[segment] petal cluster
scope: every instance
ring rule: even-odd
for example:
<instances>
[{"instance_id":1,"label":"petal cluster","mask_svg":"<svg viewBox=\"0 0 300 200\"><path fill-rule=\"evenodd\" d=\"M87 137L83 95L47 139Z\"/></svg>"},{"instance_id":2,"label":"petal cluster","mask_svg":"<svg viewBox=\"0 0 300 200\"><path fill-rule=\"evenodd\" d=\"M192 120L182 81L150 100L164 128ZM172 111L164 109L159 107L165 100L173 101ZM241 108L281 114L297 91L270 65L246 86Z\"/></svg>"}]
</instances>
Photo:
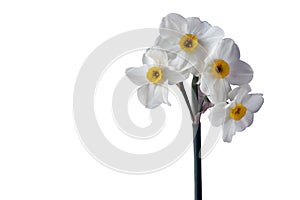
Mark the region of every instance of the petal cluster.
<instances>
[{"instance_id":1,"label":"petal cluster","mask_svg":"<svg viewBox=\"0 0 300 200\"><path fill-rule=\"evenodd\" d=\"M159 36L152 48L148 49L145 53L142 60L144 64L140 67L133 67L126 70L127 77L139 87L137 91L138 97L141 103L147 108L155 108L163 103L170 105L168 98L168 86L181 83L188 78L191 73L193 76L193 87L195 91L194 83L198 81L198 86L196 90L198 92L197 101L197 105L193 105L194 109L194 113L190 110L192 118L204 112L212 107L209 117L210 121L213 126L222 126L223 132L223 140L230 143L236 132L243 131L253 123L253 114L259 110L264 101L262 94L248 94L251 90L249 84L253 78L253 71L249 64L240 59L240 51L238 46L231 38L224 38L224 33L222 29L216 26L212 26L207 21L202 21L196 17L185 18L179 14L171 13L164 17L160 25Z\"/></svg>"},{"instance_id":2,"label":"petal cluster","mask_svg":"<svg viewBox=\"0 0 300 200\"><path fill-rule=\"evenodd\" d=\"M206 58L205 63L205 68L202 74L201 79L201 90L207 95L211 102L215 104L221 102L226 102L228 93L231 89L230 84L235 85L241 85L249 83L253 77L253 71L251 67L245 62L240 60L240 52L238 47L232 39L225 38L221 41L216 48L214 52L210 56Z\"/></svg>"},{"instance_id":3,"label":"petal cluster","mask_svg":"<svg viewBox=\"0 0 300 200\"><path fill-rule=\"evenodd\" d=\"M160 27L160 36L157 41L157 45L165 50L170 53L175 53L177 57L185 58L184 59L186 62L192 65L191 72L195 75L199 76L203 70L204 64L205 59L224 36L224 31L220 28L215 26L211 26L208 22L202 21L198 18L194 17L186 18L178 14L172 13L162 19Z\"/></svg>"},{"instance_id":4,"label":"petal cluster","mask_svg":"<svg viewBox=\"0 0 300 200\"><path fill-rule=\"evenodd\" d=\"M170 105L168 98L168 85L176 84L183 81L188 78L189 74L187 69L178 70L173 66L170 65L171 62L168 57L167 53L163 50L155 48L152 48L147 50L143 57L143 66L139 67L132 67L126 69L126 74L129 79L135 84L139 86L137 93L139 99L142 104L147 108L151 109L155 108L163 103Z\"/></svg>"},{"instance_id":5,"label":"petal cluster","mask_svg":"<svg viewBox=\"0 0 300 200\"><path fill-rule=\"evenodd\" d=\"M234 90L230 91L228 95L230 102L222 102L215 105L212 110L209 116L209 119L213 126L222 126L223 134L223 140L226 142L231 142L233 137L236 132L240 132L244 130L248 127L253 123L254 114L260 109L264 101L262 94L248 94L251 90L250 86L248 85L243 85L234 89Z\"/></svg>"}]
</instances>

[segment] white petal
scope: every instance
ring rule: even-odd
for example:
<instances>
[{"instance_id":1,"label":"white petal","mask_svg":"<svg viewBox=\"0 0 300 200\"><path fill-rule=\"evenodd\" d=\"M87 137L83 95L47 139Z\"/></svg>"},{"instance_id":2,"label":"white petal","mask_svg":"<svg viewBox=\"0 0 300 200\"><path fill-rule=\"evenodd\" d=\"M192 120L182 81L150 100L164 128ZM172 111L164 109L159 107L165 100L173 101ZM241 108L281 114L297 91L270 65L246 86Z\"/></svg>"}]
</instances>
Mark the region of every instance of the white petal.
<instances>
[{"instance_id":1,"label":"white petal","mask_svg":"<svg viewBox=\"0 0 300 200\"><path fill-rule=\"evenodd\" d=\"M197 49L192 53L188 53L181 50L177 53L175 59L174 56L172 54L168 54L170 58L169 61L169 66L176 67L174 68L178 71L189 69L190 69L190 72L197 76L199 76L200 73L202 73L204 64L203 59L201 61L201 54Z\"/></svg>"},{"instance_id":2,"label":"white petal","mask_svg":"<svg viewBox=\"0 0 300 200\"><path fill-rule=\"evenodd\" d=\"M169 88L168 90L167 84L165 84L161 86L161 90L163 102L164 103L170 106L171 106L170 102L168 100L168 94Z\"/></svg>"},{"instance_id":3,"label":"white petal","mask_svg":"<svg viewBox=\"0 0 300 200\"><path fill-rule=\"evenodd\" d=\"M211 26L208 22L202 22L199 18L195 17L191 17L186 19L187 21L187 23L188 33L192 34L197 36L197 35L205 33Z\"/></svg>"},{"instance_id":4,"label":"white petal","mask_svg":"<svg viewBox=\"0 0 300 200\"><path fill-rule=\"evenodd\" d=\"M184 33L181 33L173 30L160 28L160 33L159 40L156 40L156 43L154 43L159 45L157 46L163 47L167 49L171 48L173 46L178 46L179 48L179 42L181 38Z\"/></svg>"},{"instance_id":5,"label":"white petal","mask_svg":"<svg viewBox=\"0 0 300 200\"><path fill-rule=\"evenodd\" d=\"M158 88L156 88L156 85L150 83L150 84L145 85L139 88L137 92L138 98L143 105L147 108L151 109L156 107L160 105L162 102L162 97L160 96L156 96L157 94L158 93L154 91Z\"/></svg>"},{"instance_id":6,"label":"white petal","mask_svg":"<svg viewBox=\"0 0 300 200\"><path fill-rule=\"evenodd\" d=\"M174 39L165 39L160 36L159 36L156 40L154 44L154 46L156 46L166 51L167 51L176 52L174 53L181 51L179 44L179 42L180 38Z\"/></svg>"},{"instance_id":7,"label":"white petal","mask_svg":"<svg viewBox=\"0 0 300 200\"><path fill-rule=\"evenodd\" d=\"M219 44L217 48L216 53L219 59L225 60L227 63L231 63L239 60L240 56L240 52L238 47L232 39L226 38L227 39L223 39Z\"/></svg>"},{"instance_id":8,"label":"white petal","mask_svg":"<svg viewBox=\"0 0 300 200\"><path fill-rule=\"evenodd\" d=\"M190 33L196 35L198 39L203 37L203 36L212 26L206 21L202 21L198 18L197 18L191 17L193 18L187 18L188 24L188 28ZM195 19L199 19L201 23L200 24L198 20Z\"/></svg>"},{"instance_id":9,"label":"white petal","mask_svg":"<svg viewBox=\"0 0 300 200\"><path fill-rule=\"evenodd\" d=\"M170 37L175 38L179 36L178 33L185 34L187 31L187 20L182 16L178 14L172 13L170 14L169 14L165 17L162 20L160 27L160 34L162 38L168 38Z\"/></svg>"},{"instance_id":10,"label":"white petal","mask_svg":"<svg viewBox=\"0 0 300 200\"><path fill-rule=\"evenodd\" d=\"M200 81L200 89L202 92L203 93L206 95L210 94L209 93L209 89L206 81L204 77L204 74L202 74Z\"/></svg>"},{"instance_id":11,"label":"white petal","mask_svg":"<svg viewBox=\"0 0 300 200\"><path fill-rule=\"evenodd\" d=\"M214 104L216 104L220 102L226 102L228 93L231 89L231 88L228 82L224 79L216 79L215 84L214 83L212 90L210 87L210 96L207 97L211 100L211 102Z\"/></svg>"},{"instance_id":12,"label":"white petal","mask_svg":"<svg viewBox=\"0 0 300 200\"><path fill-rule=\"evenodd\" d=\"M244 130L248 127L253 123L253 113L252 113L249 111L247 111L245 115L242 119L238 120L235 120L236 131L239 132L243 131Z\"/></svg>"},{"instance_id":13,"label":"white petal","mask_svg":"<svg viewBox=\"0 0 300 200\"><path fill-rule=\"evenodd\" d=\"M143 58L143 63L152 66L160 67L167 66L168 64L168 57L167 53L163 50L157 49L148 49L144 55Z\"/></svg>"},{"instance_id":14,"label":"white petal","mask_svg":"<svg viewBox=\"0 0 300 200\"><path fill-rule=\"evenodd\" d=\"M200 69L195 67L193 67L190 69L190 72L193 76L200 77L201 75L200 71L201 73L201 67Z\"/></svg>"},{"instance_id":15,"label":"white petal","mask_svg":"<svg viewBox=\"0 0 300 200\"><path fill-rule=\"evenodd\" d=\"M209 97L213 91L212 92L210 88L212 88L216 81L216 80L213 74L206 72L204 72L201 77L200 86L201 91L205 94L208 95L208 99Z\"/></svg>"},{"instance_id":16,"label":"white petal","mask_svg":"<svg viewBox=\"0 0 300 200\"><path fill-rule=\"evenodd\" d=\"M175 58L169 59L169 61L168 66L177 71L183 71L191 68L193 66L182 56L183 52L182 52L178 54L177 54Z\"/></svg>"},{"instance_id":17,"label":"white petal","mask_svg":"<svg viewBox=\"0 0 300 200\"><path fill-rule=\"evenodd\" d=\"M147 107L148 97L149 84L145 84L147 85L144 85L139 88L138 87L137 94L138 98L141 103L146 107Z\"/></svg>"},{"instance_id":18,"label":"white petal","mask_svg":"<svg viewBox=\"0 0 300 200\"><path fill-rule=\"evenodd\" d=\"M137 94L138 98L142 104L146 107L147 107L148 97L149 89L149 85L151 84L146 84L148 85L144 85L137 90Z\"/></svg>"},{"instance_id":19,"label":"white petal","mask_svg":"<svg viewBox=\"0 0 300 200\"><path fill-rule=\"evenodd\" d=\"M264 98L262 96L264 95L260 94L248 94L243 100L242 104L250 111L253 113L257 112L260 109L264 102Z\"/></svg>"},{"instance_id":20,"label":"white petal","mask_svg":"<svg viewBox=\"0 0 300 200\"><path fill-rule=\"evenodd\" d=\"M234 100L234 98L237 102L238 103L242 103L243 98L251 91L251 87L247 84L243 85L242 85L234 89L228 93L228 97L230 100Z\"/></svg>"},{"instance_id":21,"label":"white petal","mask_svg":"<svg viewBox=\"0 0 300 200\"><path fill-rule=\"evenodd\" d=\"M205 48L208 53L209 54L224 36L224 33L222 29L218 27L215 26L211 27L204 33L199 35L197 35L201 46L202 45Z\"/></svg>"},{"instance_id":22,"label":"white petal","mask_svg":"<svg viewBox=\"0 0 300 200\"><path fill-rule=\"evenodd\" d=\"M200 45L192 52L194 53L188 53L186 57L186 58L190 64L194 66L194 67L197 71L197 74L193 74L196 75L201 74L203 72L205 64L204 61L208 56L206 49L205 49Z\"/></svg>"},{"instance_id":23,"label":"white petal","mask_svg":"<svg viewBox=\"0 0 300 200\"><path fill-rule=\"evenodd\" d=\"M148 83L146 76L148 70L148 66L144 65L144 66L136 68L132 67L131 68L127 68L125 74L126 72L127 77L135 84L139 86L143 85Z\"/></svg>"},{"instance_id":24,"label":"white petal","mask_svg":"<svg viewBox=\"0 0 300 200\"><path fill-rule=\"evenodd\" d=\"M161 103L165 103L169 104L168 99L167 101L168 96L168 92L167 88L158 84L152 84L150 83L139 88L137 92L138 98L143 105L147 108L152 109L158 107Z\"/></svg>"},{"instance_id":25,"label":"white petal","mask_svg":"<svg viewBox=\"0 0 300 200\"><path fill-rule=\"evenodd\" d=\"M228 104L224 103L220 103L216 105L215 105L211 111L209 115L209 119L212 125L215 126L219 126L223 124L225 120L226 114L226 105Z\"/></svg>"},{"instance_id":26,"label":"white petal","mask_svg":"<svg viewBox=\"0 0 300 200\"><path fill-rule=\"evenodd\" d=\"M200 69L195 67L193 67L190 69L190 73L197 77L199 77L201 74L201 67Z\"/></svg>"},{"instance_id":27,"label":"white petal","mask_svg":"<svg viewBox=\"0 0 300 200\"><path fill-rule=\"evenodd\" d=\"M223 141L226 142L231 142L232 140L232 138L235 134L236 133L234 120L230 119L226 121L225 122L223 128Z\"/></svg>"},{"instance_id":28,"label":"white petal","mask_svg":"<svg viewBox=\"0 0 300 200\"><path fill-rule=\"evenodd\" d=\"M237 61L232 63L230 63L230 74L226 77L231 84L238 85L246 84L250 82L252 80L253 76L253 71L251 67L246 63L240 60Z\"/></svg>"},{"instance_id":29,"label":"white petal","mask_svg":"<svg viewBox=\"0 0 300 200\"><path fill-rule=\"evenodd\" d=\"M176 84L180 82L182 82L188 78L189 76L189 69L182 71L181 72L173 70L169 68L164 68L164 70L163 74L166 79L167 79L169 84L171 85Z\"/></svg>"}]
</instances>

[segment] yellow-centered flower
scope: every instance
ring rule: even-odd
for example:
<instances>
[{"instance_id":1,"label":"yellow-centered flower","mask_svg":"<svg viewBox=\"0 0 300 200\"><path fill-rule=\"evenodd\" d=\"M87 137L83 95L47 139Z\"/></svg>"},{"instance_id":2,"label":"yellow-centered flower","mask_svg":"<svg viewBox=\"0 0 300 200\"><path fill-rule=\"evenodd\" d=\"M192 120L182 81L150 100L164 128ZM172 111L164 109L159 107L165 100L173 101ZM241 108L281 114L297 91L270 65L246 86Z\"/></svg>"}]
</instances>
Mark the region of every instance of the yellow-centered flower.
<instances>
[{"instance_id":1,"label":"yellow-centered flower","mask_svg":"<svg viewBox=\"0 0 300 200\"><path fill-rule=\"evenodd\" d=\"M199 43L198 44L198 39L195 35L191 34L186 34L182 36L179 42L180 46L183 51L189 52L193 52L198 45Z\"/></svg>"},{"instance_id":2,"label":"yellow-centered flower","mask_svg":"<svg viewBox=\"0 0 300 200\"><path fill-rule=\"evenodd\" d=\"M245 116L247 109L244 105L240 104L236 104L235 107L231 108L230 111L230 115L229 113L230 118L234 119L235 120L239 120L243 118Z\"/></svg>"},{"instance_id":3,"label":"yellow-centered flower","mask_svg":"<svg viewBox=\"0 0 300 200\"><path fill-rule=\"evenodd\" d=\"M163 76L163 73L161 68L154 66L150 68L149 68L147 72L147 78L150 82L154 83L158 83L162 80Z\"/></svg>"},{"instance_id":4,"label":"yellow-centered flower","mask_svg":"<svg viewBox=\"0 0 300 200\"><path fill-rule=\"evenodd\" d=\"M217 60L213 63L212 70L213 75L214 73L215 78L225 78L230 72L230 67L228 63L223 60Z\"/></svg>"},{"instance_id":5,"label":"yellow-centered flower","mask_svg":"<svg viewBox=\"0 0 300 200\"><path fill-rule=\"evenodd\" d=\"M174 52L178 55L176 59L180 60L180 69L187 67L191 68L190 72L194 75L199 76L203 72L204 68L204 61L213 51L217 45L222 39L224 36L223 30L218 27L212 26L206 21L202 21L196 17L185 18L179 14L171 13L164 17L160 25L160 36L155 45L170 52Z\"/></svg>"},{"instance_id":6,"label":"yellow-centered flower","mask_svg":"<svg viewBox=\"0 0 300 200\"><path fill-rule=\"evenodd\" d=\"M228 95L230 101L217 103L213 108L209 116L210 121L214 127L222 126L223 132L223 140L226 142L231 142L234 135L238 132L244 131L248 127L253 124L254 115L261 107L264 101L262 94L248 94L251 90L250 86L245 84L230 91Z\"/></svg>"}]
</instances>

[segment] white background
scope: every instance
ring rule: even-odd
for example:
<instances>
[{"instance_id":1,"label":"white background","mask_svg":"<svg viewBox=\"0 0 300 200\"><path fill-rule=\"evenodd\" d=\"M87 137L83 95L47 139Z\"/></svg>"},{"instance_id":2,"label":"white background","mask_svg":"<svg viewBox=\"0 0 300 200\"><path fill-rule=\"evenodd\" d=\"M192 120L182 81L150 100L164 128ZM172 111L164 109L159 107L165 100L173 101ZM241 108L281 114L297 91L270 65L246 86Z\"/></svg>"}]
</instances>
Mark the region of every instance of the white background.
<instances>
[{"instance_id":1,"label":"white background","mask_svg":"<svg viewBox=\"0 0 300 200\"><path fill-rule=\"evenodd\" d=\"M298 126L299 114L298 84L300 71L299 52L300 39L299 20L300 16L297 1L288 0L282 1L271 0L263 1L218 0L200 1L156 1L122 1L110 0L101 1L1 1L0 6L0 173L0 199L102 199L106 200L125 199L137 200L164 199L193 199L193 159L191 150L181 159L169 168L154 174L136 176L118 173L101 165L89 155L82 145L76 131L72 114L72 95L76 77L84 60L97 46L114 35L134 29L158 27L162 17L171 12L177 12L187 17L197 16L223 28L227 37L233 38L239 45L243 59L253 67L255 74L252 84L253 91L264 93L265 103L260 112L256 114L253 126L236 136L231 144L220 142L211 155L203 161L203 199L206 200L299 199L300 164L299 160L300 146L300 135Z\"/></svg>"}]
</instances>

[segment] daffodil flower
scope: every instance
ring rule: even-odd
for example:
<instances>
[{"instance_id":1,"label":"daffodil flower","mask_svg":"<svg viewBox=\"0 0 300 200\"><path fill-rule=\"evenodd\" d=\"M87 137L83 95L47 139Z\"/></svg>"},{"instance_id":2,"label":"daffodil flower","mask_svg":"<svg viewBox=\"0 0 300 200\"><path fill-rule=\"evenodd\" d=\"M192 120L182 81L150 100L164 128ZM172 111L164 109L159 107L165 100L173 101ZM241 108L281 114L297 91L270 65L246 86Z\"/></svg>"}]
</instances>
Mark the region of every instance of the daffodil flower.
<instances>
[{"instance_id":1,"label":"daffodil flower","mask_svg":"<svg viewBox=\"0 0 300 200\"><path fill-rule=\"evenodd\" d=\"M199 18L193 17L189 18L185 18L178 14L172 13L163 18L160 27L160 36L157 41L157 45L164 49L168 52L174 53L181 58L185 58L184 60L187 63L186 61L194 66L190 72L197 76L203 71L204 62L203 62L217 44L223 38L224 34L223 30L218 27L212 26L207 22L202 22ZM182 59L176 62L183 62L183 61ZM184 67L184 63L180 64Z\"/></svg>"},{"instance_id":2,"label":"daffodil flower","mask_svg":"<svg viewBox=\"0 0 300 200\"><path fill-rule=\"evenodd\" d=\"M228 104L224 102L219 103L214 106L209 116L210 121L213 126L218 126L222 125L223 133L223 140L226 142L231 142L233 137L236 132L240 132L244 130L252 124L253 122L254 113L258 111L261 107L264 101L262 94L248 94L251 90L250 86L248 85L243 85L231 91L228 95L231 102Z\"/></svg>"},{"instance_id":3,"label":"daffodil flower","mask_svg":"<svg viewBox=\"0 0 300 200\"><path fill-rule=\"evenodd\" d=\"M235 85L241 85L249 83L253 77L253 72L251 67L246 63L240 60L240 54L239 49L232 39L225 39L220 42L211 56L207 58L205 62L206 66L202 74L201 79L201 89L208 97L211 101L215 104L219 102L225 102L227 99L227 94L231 89L230 84Z\"/></svg>"},{"instance_id":4,"label":"daffodil flower","mask_svg":"<svg viewBox=\"0 0 300 200\"><path fill-rule=\"evenodd\" d=\"M146 51L143 57L143 66L135 68L135 67L130 68L126 69L126 74L129 79L134 83L139 86L140 86L137 91L138 98L143 105L147 108L151 109L156 107L164 103L170 105L168 98L168 84L176 84L188 78L189 74L188 68L181 71L176 71L176 66L168 66L172 61L168 59L168 55L165 51L158 49L150 49Z\"/></svg>"}]
</instances>

